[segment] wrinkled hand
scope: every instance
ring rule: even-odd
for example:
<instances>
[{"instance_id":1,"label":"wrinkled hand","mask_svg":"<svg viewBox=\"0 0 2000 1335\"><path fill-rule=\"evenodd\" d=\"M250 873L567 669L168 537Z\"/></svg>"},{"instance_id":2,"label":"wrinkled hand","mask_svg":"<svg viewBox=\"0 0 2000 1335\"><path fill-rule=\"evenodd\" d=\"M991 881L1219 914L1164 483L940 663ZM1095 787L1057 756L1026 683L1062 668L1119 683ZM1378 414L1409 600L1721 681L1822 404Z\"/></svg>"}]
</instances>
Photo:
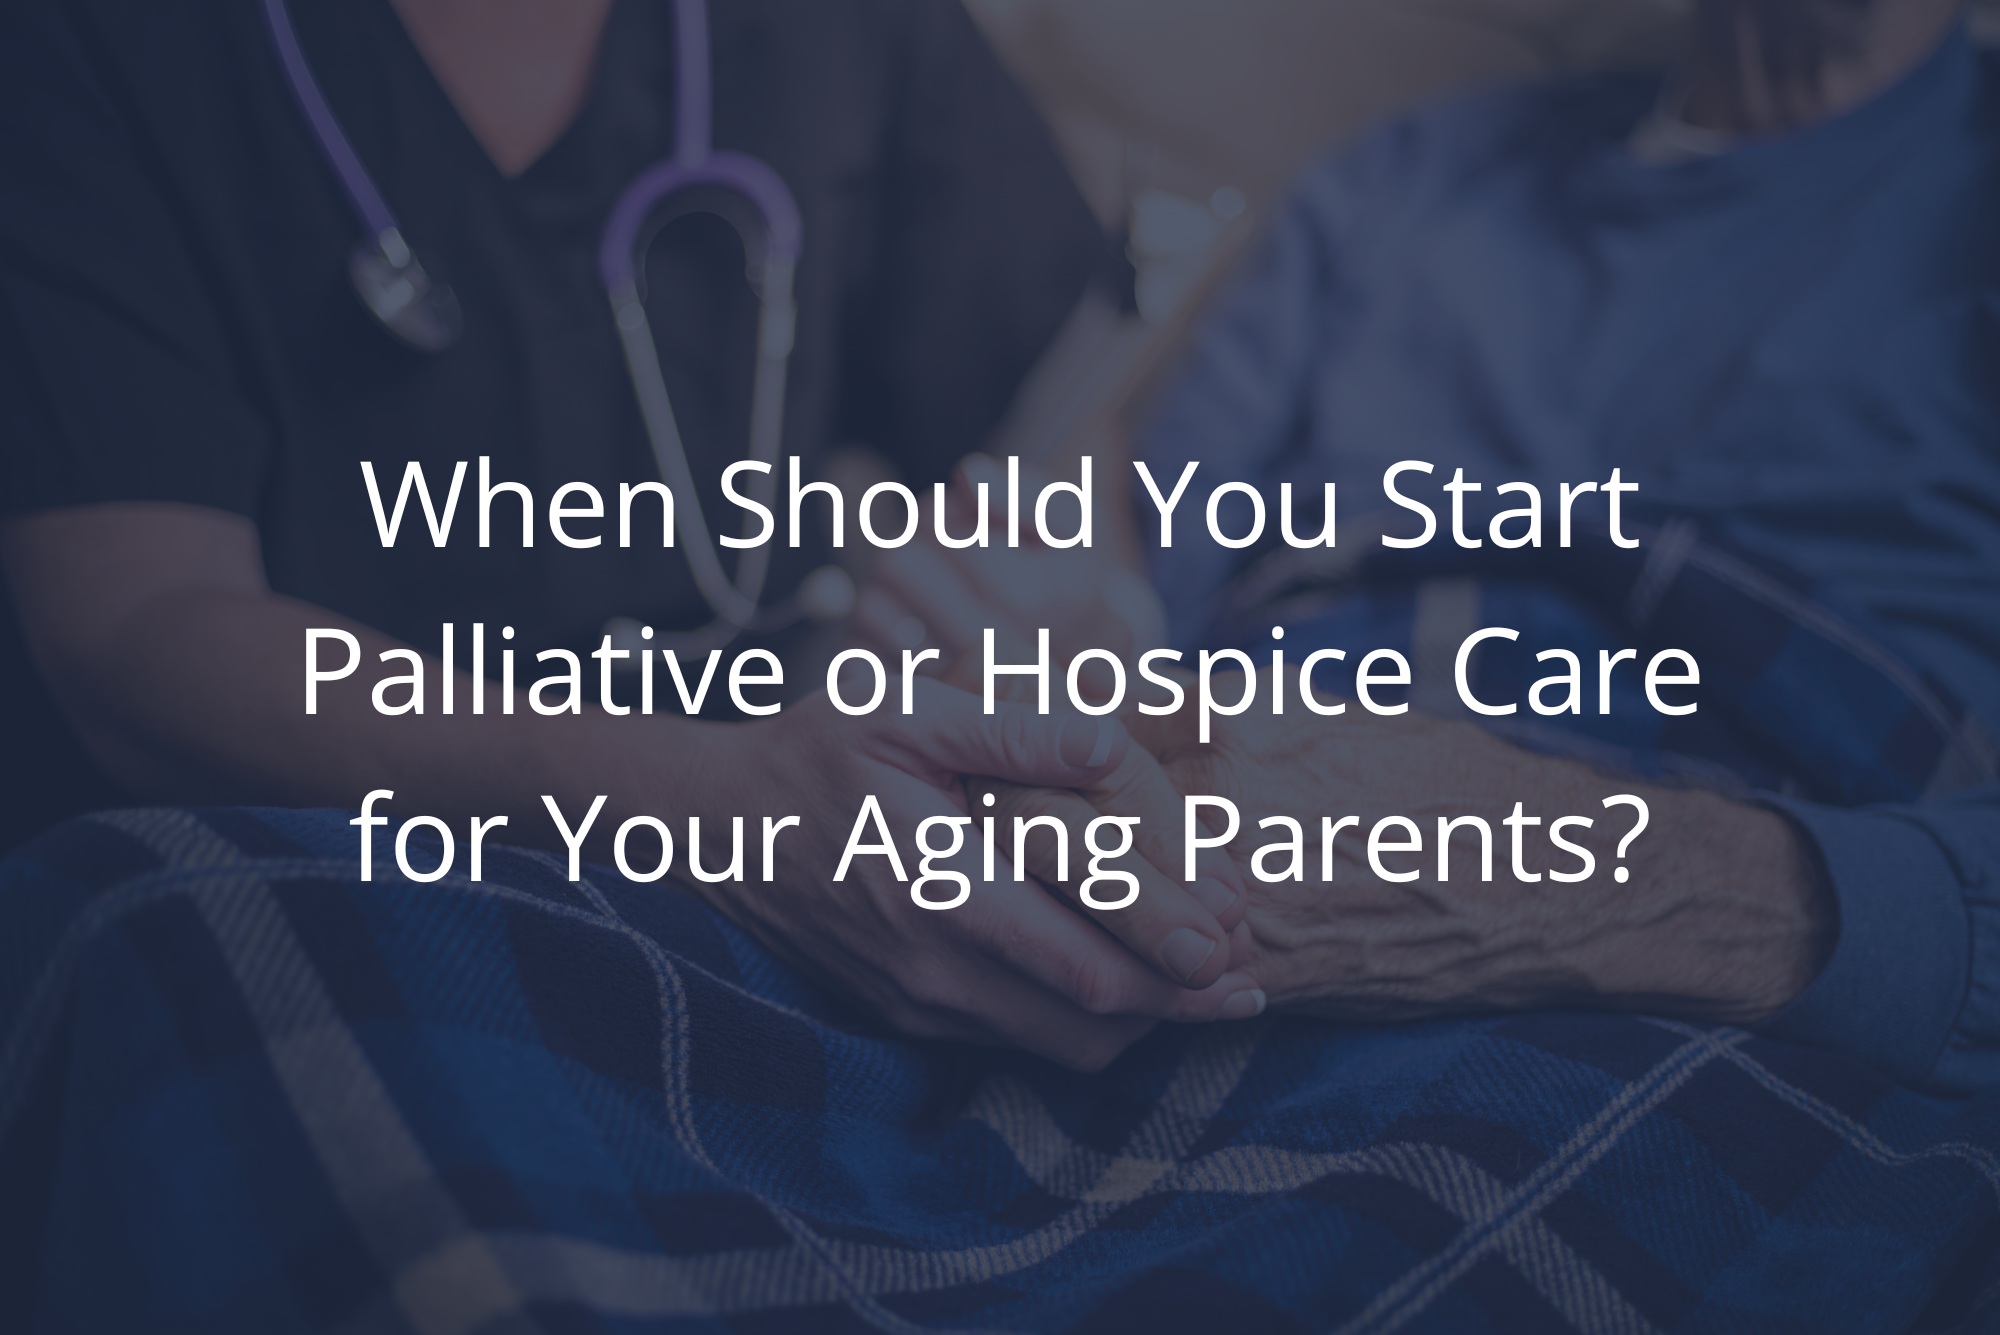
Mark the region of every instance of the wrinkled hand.
<instances>
[{"instance_id":1,"label":"wrinkled hand","mask_svg":"<svg viewBox=\"0 0 2000 1335\"><path fill-rule=\"evenodd\" d=\"M1099 1069L1159 1020L1199 1022L1255 1010L1254 1003L1230 1000L1255 986L1245 974L1230 972L1229 933L1206 906L1176 886L1165 886L1141 922L1114 936L1031 881L983 880L979 814L967 806L962 774L996 774L1024 784L1067 786L1116 774L1132 747L1115 719L1045 716L1011 703L986 716L979 698L934 681L918 680L912 716L883 711L858 719L839 714L821 694L732 734L703 757L700 787L715 826L726 829L729 816L749 812L801 816L801 826L778 836L776 881L698 885L696 890L793 966L867 1005L910 1035L1019 1046L1077 1069ZM932 912L912 904L911 886L920 868L907 860L919 823L933 817L972 817L959 853L938 863L971 878L971 898L959 908ZM831 879L865 795L876 795L911 880L898 880L884 856L857 855L842 882ZM924 892L933 902L951 899L953 888L933 881ZM932 847L949 846L947 830L934 826Z\"/></svg>"},{"instance_id":2,"label":"wrinkled hand","mask_svg":"<svg viewBox=\"0 0 2000 1335\"><path fill-rule=\"evenodd\" d=\"M1600 775L1583 766L1522 751L1472 725L1416 715L1377 717L1353 705L1338 718L1305 715L1293 692L1286 716L1271 717L1264 693L1251 713L1216 721L1211 744L1198 743L1191 711L1163 718L1127 717L1133 734L1160 769L1159 780L1088 790L1094 811L1140 816L1165 834L1161 865L1178 871L1182 805L1165 791L1221 796L1237 804L1243 823L1229 850L1247 875L1249 951L1238 958L1277 1005L1350 1020L1396 1019L1460 1010L1597 1004L1748 1024L1772 1013L1805 988L1830 950L1832 927L1826 893L1788 823L1770 812L1705 793L1676 791ZM1510 831L1501 824L1519 802L1545 822L1524 832L1523 865L1530 872L1578 865L1547 843L1548 821L1570 814L1594 819L1591 828L1565 830L1565 838L1592 850L1597 872L1585 882L1520 882L1511 871ZM1423 833L1424 852L1391 856L1395 870L1419 869L1417 880L1395 884L1376 877L1367 858L1367 834L1379 817L1408 816ZM1615 792L1636 792L1652 809L1648 830L1628 851L1629 884L1613 881L1616 844L1631 822L1604 810L1601 799ZM1437 880L1437 818L1481 817L1494 832L1493 880L1482 880L1477 833L1461 828L1451 848L1450 880ZM1257 823L1272 816L1296 819L1306 833L1303 879L1288 878L1289 858L1273 854L1258 868L1255 850L1290 836ZM1002 794L1003 812L1044 810L1051 797L1015 789ZM1360 817L1333 840L1331 866L1322 865L1322 818Z\"/></svg>"},{"instance_id":3,"label":"wrinkled hand","mask_svg":"<svg viewBox=\"0 0 2000 1335\"><path fill-rule=\"evenodd\" d=\"M1243 970L1253 946L1245 914L1251 901L1246 880L1234 859L1220 847L1198 851L1193 881L1180 879L1186 867L1177 834L1165 820L1145 818L1120 831L1115 822L1130 814L1180 811L1180 797L1153 756L1135 745L1109 772L1064 789L1007 783L984 777L967 780L975 810L993 811L1000 853L1022 876L1037 879L1143 958L1208 956L1212 943L1191 930L1205 908L1230 933L1207 968L1227 961L1231 979L1244 979L1241 991L1225 1000L1215 1018L1244 1019L1262 1013L1268 997ZM1017 848L1013 833L1016 820L1032 822L1052 817L1069 832L1061 842L1045 827L1028 829ZM1101 854L1111 884L1091 885ZM1174 973L1176 963L1159 959L1163 971Z\"/></svg>"}]
</instances>

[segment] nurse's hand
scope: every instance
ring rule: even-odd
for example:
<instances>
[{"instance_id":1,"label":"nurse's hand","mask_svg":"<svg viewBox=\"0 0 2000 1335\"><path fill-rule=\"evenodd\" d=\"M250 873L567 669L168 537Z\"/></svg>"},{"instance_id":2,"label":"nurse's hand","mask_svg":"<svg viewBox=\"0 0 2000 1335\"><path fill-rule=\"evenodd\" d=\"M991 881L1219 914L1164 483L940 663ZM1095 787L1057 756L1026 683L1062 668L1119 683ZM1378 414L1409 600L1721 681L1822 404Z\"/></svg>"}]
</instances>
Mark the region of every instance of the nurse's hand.
<instances>
[{"instance_id":1,"label":"nurse's hand","mask_svg":"<svg viewBox=\"0 0 2000 1335\"><path fill-rule=\"evenodd\" d=\"M105 505L0 522L0 558L44 678L97 761L137 800L350 806L372 788L393 788L398 809L462 823L507 815L507 838L557 850L564 846L542 802L550 795L573 821L607 796L584 855L609 862L614 832L626 816L701 817L712 841L740 815L755 841L761 814L801 817L802 825L777 836L778 879L696 887L782 955L913 1033L1020 1045L1077 1067L1101 1066L1158 1019L1201 1020L1232 1014L1230 998L1253 988L1216 944L1228 935L1212 913L1172 886L1134 913L1083 916L1032 883L979 883L978 840L954 864L976 879L969 903L946 913L918 909L883 857L858 856L844 881L831 880L863 796L874 794L906 858L918 823L935 815L966 815L960 773L984 773L1064 788L1116 769L1127 741L1114 727L1101 757L1096 723L1043 717L1016 705L986 717L978 698L919 680L914 714L847 719L819 695L753 726L610 714L380 714L360 678L321 692L315 715L300 710L300 649L310 628L341 627L355 635L367 663L406 646L365 626L268 589L256 529L240 517L183 505ZM456 687L463 701L473 683L461 670ZM762 871L753 842L745 874ZM443 664L423 659L434 681Z\"/></svg>"},{"instance_id":2,"label":"nurse's hand","mask_svg":"<svg viewBox=\"0 0 2000 1335\"><path fill-rule=\"evenodd\" d=\"M981 809L968 807L962 774L992 775L1057 791L1100 781L1124 769L1132 748L1116 720L1040 715L1027 706L1002 702L989 717L978 697L920 678L911 715L843 716L820 694L705 745L690 768L676 762L675 795L659 802L713 817L704 826L726 829L728 816L747 813L800 816L800 826L776 837L776 880L697 885L695 890L789 963L867 1005L909 1035L1019 1046L1079 1070L1098 1070L1160 1020L1198 1022L1255 1015L1263 1006L1255 980L1233 967L1230 933L1243 911L1236 891L1209 884L1197 887L1222 907L1222 921L1177 882L1146 867L1141 909L1104 913L1060 900L1034 881L1016 882L998 862L994 882L982 881ZM970 898L956 909L927 910L912 903L916 827L932 817L970 817L959 854L936 863L970 878ZM856 854L841 881L833 878L866 796L875 796L910 880L899 878L886 855ZM934 879L922 893L936 903L954 898L957 886ZM949 827L935 826L931 846L949 847ZM871 824L860 841L880 842Z\"/></svg>"}]
</instances>

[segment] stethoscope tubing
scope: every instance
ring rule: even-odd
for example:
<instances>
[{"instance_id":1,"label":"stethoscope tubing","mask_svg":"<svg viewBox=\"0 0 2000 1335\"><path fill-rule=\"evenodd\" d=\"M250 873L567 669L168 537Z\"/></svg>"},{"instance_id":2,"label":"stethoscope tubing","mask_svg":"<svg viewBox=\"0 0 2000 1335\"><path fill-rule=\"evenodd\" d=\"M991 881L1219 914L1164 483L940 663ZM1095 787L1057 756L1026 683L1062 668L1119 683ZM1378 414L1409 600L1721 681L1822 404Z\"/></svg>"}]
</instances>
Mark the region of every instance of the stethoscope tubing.
<instances>
[{"instance_id":1,"label":"stethoscope tubing","mask_svg":"<svg viewBox=\"0 0 2000 1335\"><path fill-rule=\"evenodd\" d=\"M295 97L313 133L371 239L393 232L400 237L401 229L391 209L359 159L306 61L284 0L263 0L263 9L272 40Z\"/></svg>"},{"instance_id":2,"label":"stethoscope tubing","mask_svg":"<svg viewBox=\"0 0 2000 1335\"><path fill-rule=\"evenodd\" d=\"M734 580L727 575L703 512L642 299L642 245L647 221L673 196L689 189L718 188L738 194L753 207L763 234L743 237L747 252L758 259L756 289L760 305L747 460L758 464L743 493L768 509L776 493L776 470L782 443L788 363L797 332L793 282L803 246L803 223L796 201L777 172L757 159L711 146L713 99L706 0L672 0L676 64L675 147L671 157L647 169L626 188L611 211L599 247L599 270L659 475L675 498L676 523L695 586L717 619L696 631L664 636L661 645L697 649L722 647L745 631L770 632L794 623L802 617L796 596L779 608L760 605L775 534L742 550ZM344 133L305 59L284 0L262 0L272 41L301 111L375 247L396 273L408 273L428 290L431 285L406 243L401 226ZM410 339L372 299L369 304L397 336ZM746 511L745 539L754 536L755 511ZM455 298L439 283L437 288L457 318ZM415 343L429 351L442 350L445 343Z\"/></svg>"}]
</instances>

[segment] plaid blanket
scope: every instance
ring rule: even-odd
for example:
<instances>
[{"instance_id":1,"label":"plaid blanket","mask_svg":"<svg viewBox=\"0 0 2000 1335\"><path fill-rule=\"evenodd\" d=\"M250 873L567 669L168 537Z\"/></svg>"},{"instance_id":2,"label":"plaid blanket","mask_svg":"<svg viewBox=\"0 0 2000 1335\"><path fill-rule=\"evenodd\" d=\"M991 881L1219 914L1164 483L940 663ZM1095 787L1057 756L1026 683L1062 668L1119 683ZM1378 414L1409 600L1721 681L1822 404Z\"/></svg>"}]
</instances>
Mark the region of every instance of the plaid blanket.
<instances>
[{"instance_id":1,"label":"plaid blanket","mask_svg":"<svg viewBox=\"0 0 2000 1335\"><path fill-rule=\"evenodd\" d=\"M871 1032L687 897L595 872L578 884L538 854L489 851L485 882L359 883L351 828L334 813L137 811L107 814L54 831L0 874L0 1327L10 1331L421 1332L710 1330L1439 1331L1947 1331L2000 1324L2000 1095L1950 1102L1908 1093L1852 1062L1731 1031L1604 1015L1540 1014L1374 1029L1289 1019L1157 1032L1101 1076L1080 1078L1019 1054L915 1044Z\"/></svg>"}]
</instances>

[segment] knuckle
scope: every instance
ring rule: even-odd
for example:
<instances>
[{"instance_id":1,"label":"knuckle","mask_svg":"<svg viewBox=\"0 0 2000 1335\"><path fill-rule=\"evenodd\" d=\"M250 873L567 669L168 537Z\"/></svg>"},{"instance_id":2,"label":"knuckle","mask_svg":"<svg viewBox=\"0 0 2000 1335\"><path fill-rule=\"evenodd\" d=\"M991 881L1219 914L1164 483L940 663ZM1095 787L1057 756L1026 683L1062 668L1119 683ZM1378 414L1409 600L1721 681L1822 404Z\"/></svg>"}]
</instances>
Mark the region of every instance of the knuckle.
<instances>
[{"instance_id":1,"label":"knuckle","mask_svg":"<svg viewBox=\"0 0 2000 1335\"><path fill-rule=\"evenodd\" d=\"M1019 814L1025 819L1053 819L1064 827L1073 843L1080 837L1080 823L1076 802L1066 794L1046 789L1037 789L1026 792L1019 805ZM1031 843L1030 847L1037 861L1053 862L1053 844Z\"/></svg>"},{"instance_id":2,"label":"knuckle","mask_svg":"<svg viewBox=\"0 0 2000 1335\"><path fill-rule=\"evenodd\" d=\"M1033 722L1035 716L1023 707L1014 706L998 712L1000 755L1016 776L1028 776L1038 769L1036 740Z\"/></svg>"},{"instance_id":3,"label":"knuckle","mask_svg":"<svg viewBox=\"0 0 2000 1335\"><path fill-rule=\"evenodd\" d=\"M1069 995L1075 1004L1090 1015L1104 1017L1120 1014L1128 1008L1128 997L1123 978L1115 966L1099 958L1092 958L1073 964L1067 979Z\"/></svg>"},{"instance_id":4,"label":"knuckle","mask_svg":"<svg viewBox=\"0 0 2000 1335\"><path fill-rule=\"evenodd\" d=\"M1015 789L1012 796L1011 808L1014 813L1027 817L1059 814L1060 802L1050 789L1024 786Z\"/></svg>"},{"instance_id":5,"label":"knuckle","mask_svg":"<svg viewBox=\"0 0 2000 1335\"><path fill-rule=\"evenodd\" d=\"M959 1011L962 996L958 981L951 970L939 967L927 960L907 967L895 980L907 1008L930 1014Z\"/></svg>"}]
</instances>

